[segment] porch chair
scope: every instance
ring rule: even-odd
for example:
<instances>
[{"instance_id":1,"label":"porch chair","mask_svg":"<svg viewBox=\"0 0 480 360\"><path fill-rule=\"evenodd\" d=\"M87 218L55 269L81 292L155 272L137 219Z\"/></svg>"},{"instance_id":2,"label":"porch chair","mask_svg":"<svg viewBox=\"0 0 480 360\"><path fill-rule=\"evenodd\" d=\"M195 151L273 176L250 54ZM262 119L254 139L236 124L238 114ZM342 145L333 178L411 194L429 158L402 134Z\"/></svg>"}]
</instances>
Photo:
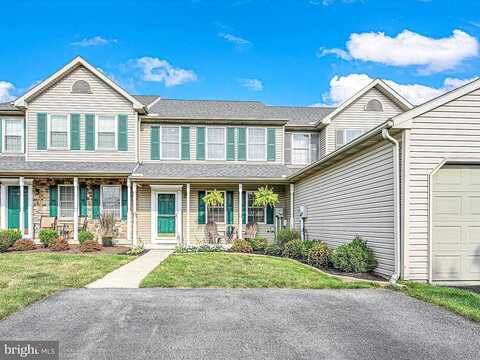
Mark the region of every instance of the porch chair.
<instances>
[{"instance_id":1,"label":"porch chair","mask_svg":"<svg viewBox=\"0 0 480 360\"><path fill-rule=\"evenodd\" d=\"M255 223L247 223L245 229L244 234L244 238L247 239L253 239L256 237L257 233L257 224Z\"/></svg>"},{"instance_id":2,"label":"porch chair","mask_svg":"<svg viewBox=\"0 0 480 360\"><path fill-rule=\"evenodd\" d=\"M208 222L205 227L206 239L208 244L219 244L223 238L225 237L220 235L217 228L217 224L214 222Z\"/></svg>"},{"instance_id":3,"label":"porch chair","mask_svg":"<svg viewBox=\"0 0 480 360\"><path fill-rule=\"evenodd\" d=\"M33 229L33 236L34 240L36 238L36 234L40 232L40 230L45 229L50 229L57 230L57 218L55 217L45 216L41 216L40 219L40 223L34 224Z\"/></svg>"},{"instance_id":4,"label":"porch chair","mask_svg":"<svg viewBox=\"0 0 480 360\"><path fill-rule=\"evenodd\" d=\"M225 239L227 244L231 243L237 239L237 230L235 226L233 225L227 225L225 232Z\"/></svg>"},{"instance_id":5,"label":"porch chair","mask_svg":"<svg viewBox=\"0 0 480 360\"><path fill-rule=\"evenodd\" d=\"M86 217L84 218L79 218L79 231L87 231L88 225L88 218Z\"/></svg>"}]
</instances>

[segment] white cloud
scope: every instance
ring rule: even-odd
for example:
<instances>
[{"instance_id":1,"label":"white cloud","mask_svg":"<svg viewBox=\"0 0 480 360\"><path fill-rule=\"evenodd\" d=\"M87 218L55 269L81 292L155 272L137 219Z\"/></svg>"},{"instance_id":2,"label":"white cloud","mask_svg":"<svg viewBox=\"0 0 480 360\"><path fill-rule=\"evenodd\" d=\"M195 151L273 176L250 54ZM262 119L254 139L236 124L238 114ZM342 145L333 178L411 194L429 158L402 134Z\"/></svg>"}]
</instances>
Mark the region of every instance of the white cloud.
<instances>
[{"instance_id":1,"label":"white cloud","mask_svg":"<svg viewBox=\"0 0 480 360\"><path fill-rule=\"evenodd\" d=\"M238 80L241 85L242 86L250 90L255 91L262 91L263 89L263 84L260 80L256 79L240 79Z\"/></svg>"},{"instance_id":2,"label":"white cloud","mask_svg":"<svg viewBox=\"0 0 480 360\"><path fill-rule=\"evenodd\" d=\"M352 58L350 54L346 51L341 49L333 48L331 49L322 47L318 49L317 54L318 57L323 57L329 55L335 55L340 58L348 61L352 60Z\"/></svg>"},{"instance_id":3,"label":"white cloud","mask_svg":"<svg viewBox=\"0 0 480 360\"><path fill-rule=\"evenodd\" d=\"M435 39L412 32L408 30L404 30L395 37L390 37L381 32L355 33L351 34L346 46L348 51L337 49L325 49L316 55L322 56L333 54L347 60L346 53L353 59L364 61L370 61L392 66L420 66L420 73L434 73L457 68L465 60L479 55L479 43L476 38L460 30L454 30L450 37Z\"/></svg>"},{"instance_id":4,"label":"white cloud","mask_svg":"<svg viewBox=\"0 0 480 360\"><path fill-rule=\"evenodd\" d=\"M240 50L251 46L252 42L246 39L237 36L230 33L229 33L222 32L218 33L218 36L222 38L228 42L232 43L235 47L236 48Z\"/></svg>"},{"instance_id":5,"label":"white cloud","mask_svg":"<svg viewBox=\"0 0 480 360\"><path fill-rule=\"evenodd\" d=\"M197 80L197 76L194 71L173 67L168 61L157 58L149 57L144 57L134 60L134 64L142 70L143 74L142 78L146 81L163 82L165 86L169 87L178 85Z\"/></svg>"},{"instance_id":6,"label":"white cloud","mask_svg":"<svg viewBox=\"0 0 480 360\"><path fill-rule=\"evenodd\" d=\"M107 39L101 36L95 36L91 38L85 38L81 40L76 42L72 42L71 45L76 46L84 47L99 46L106 45L112 43L116 43L119 41L116 39Z\"/></svg>"},{"instance_id":7,"label":"white cloud","mask_svg":"<svg viewBox=\"0 0 480 360\"><path fill-rule=\"evenodd\" d=\"M441 87L437 88L419 84L402 84L386 79L386 83L403 96L413 104L420 104L433 98L443 94L475 79L468 79L446 78ZM346 76L334 76L330 82L330 88L328 92L322 96L324 102L329 104L336 105L341 103L369 84L374 79L365 74L351 74ZM321 104L313 104L317 106Z\"/></svg>"},{"instance_id":8,"label":"white cloud","mask_svg":"<svg viewBox=\"0 0 480 360\"><path fill-rule=\"evenodd\" d=\"M15 87L12 83L5 81L0 81L0 102L6 102L14 99L14 97L11 92L13 91Z\"/></svg>"},{"instance_id":9,"label":"white cloud","mask_svg":"<svg viewBox=\"0 0 480 360\"><path fill-rule=\"evenodd\" d=\"M328 6L333 4L337 1L335 0L310 0L309 3L316 6L319 5ZM350 4L360 2L364 3L364 0L340 0L339 2L347 4Z\"/></svg>"}]
</instances>

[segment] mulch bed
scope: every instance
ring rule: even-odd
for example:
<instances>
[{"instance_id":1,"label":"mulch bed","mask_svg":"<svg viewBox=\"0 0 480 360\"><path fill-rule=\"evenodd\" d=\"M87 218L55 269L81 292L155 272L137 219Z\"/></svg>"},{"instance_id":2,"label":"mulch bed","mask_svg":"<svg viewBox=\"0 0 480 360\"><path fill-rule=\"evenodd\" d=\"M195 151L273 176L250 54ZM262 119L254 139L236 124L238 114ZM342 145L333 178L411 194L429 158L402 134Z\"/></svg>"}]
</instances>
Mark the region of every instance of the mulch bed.
<instances>
[{"instance_id":1,"label":"mulch bed","mask_svg":"<svg viewBox=\"0 0 480 360\"><path fill-rule=\"evenodd\" d=\"M70 244L70 249L65 251L52 251L51 249L42 247L43 246L37 246L36 250L20 251L17 252L21 253L68 253L89 254L125 254L130 248L126 246L121 246L103 247L101 251L88 252L84 253L79 250L79 245L75 244ZM15 248L11 248L6 251L9 252L16 252Z\"/></svg>"}]
</instances>

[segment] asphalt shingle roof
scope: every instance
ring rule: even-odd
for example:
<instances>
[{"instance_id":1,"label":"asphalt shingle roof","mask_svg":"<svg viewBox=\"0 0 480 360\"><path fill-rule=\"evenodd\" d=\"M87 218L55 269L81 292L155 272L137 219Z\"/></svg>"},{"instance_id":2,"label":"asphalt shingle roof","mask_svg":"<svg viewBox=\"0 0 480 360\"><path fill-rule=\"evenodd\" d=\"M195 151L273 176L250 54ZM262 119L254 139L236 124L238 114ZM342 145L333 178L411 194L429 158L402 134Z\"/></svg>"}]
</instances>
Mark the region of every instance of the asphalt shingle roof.
<instances>
[{"instance_id":1,"label":"asphalt shingle roof","mask_svg":"<svg viewBox=\"0 0 480 360\"><path fill-rule=\"evenodd\" d=\"M146 163L140 164L133 175L134 177L138 177L166 179L223 179L261 179L263 178L268 179L272 178L281 179L293 174L296 170L283 165L233 164L213 164L203 163L199 164L185 163L171 163L163 162L159 163Z\"/></svg>"},{"instance_id":2,"label":"asphalt shingle roof","mask_svg":"<svg viewBox=\"0 0 480 360\"><path fill-rule=\"evenodd\" d=\"M2 102L4 103L0 103L0 111L5 111L5 110L9 111L13 111L20 110L14 106L12 102Z\"/></svg>"},{"instance_id":3,"label":"asphalt shingle roof","mask_svg":"<svg viewBox=\"0 0 480 360\"><path fill-rule=\"evenodd\" d=\"M151 104L151 103L159 98L159 96L155 95L133 95L133 97L134 97L144 105L147 106Z\"/></svg>"}]
</instances>

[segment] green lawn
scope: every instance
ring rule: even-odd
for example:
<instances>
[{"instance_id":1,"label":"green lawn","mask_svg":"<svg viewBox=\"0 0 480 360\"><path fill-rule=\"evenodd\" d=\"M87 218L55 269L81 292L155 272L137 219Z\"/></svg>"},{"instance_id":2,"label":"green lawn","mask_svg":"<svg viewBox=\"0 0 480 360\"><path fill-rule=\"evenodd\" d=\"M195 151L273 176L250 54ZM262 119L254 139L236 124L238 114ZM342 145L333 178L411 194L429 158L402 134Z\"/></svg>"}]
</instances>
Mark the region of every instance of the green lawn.
<instances>
[{"instance_id":1,"label":"green lawn","mask_svg":"<svg viewBox=\"0 0 480 360\"><path fill-rule=\"evenodd\" d=\"M289 259L265 256L218 253L193 253L189 254L173 254L162 263L143 280L141 287L215 288L351 288L363 288L372 287L372 284L365 282L345 282L337 278L321 273L310 267Z\"/></svg>"},{"instance_id":2,"label":"green lawn","mask_svg":"<svg viewBox=\"0 0 480 360\"><path fill-rule=\"evenodd\" d=\"M101 254L68 254L36 253L6 253L0 255L0 320L26 306L47 296L60 289L67 288L77 288L82 287L124 264L128 263L134 258L123 255Z\"/></svg>"},{"instance_id":3,"label":"green lawn","mask_svg":"<svg viewBox=\"0 0 480 360\"><path fill-rule=\"evenodd\" d=\"M409 282L404 282L402 283L407 286L401 290L407 294L418 299L444 307L454 312L464 316L472 320L480 322L480 294L471 291L441 286L435 286L423 283Z\"/></svg>"}]
</instances>

